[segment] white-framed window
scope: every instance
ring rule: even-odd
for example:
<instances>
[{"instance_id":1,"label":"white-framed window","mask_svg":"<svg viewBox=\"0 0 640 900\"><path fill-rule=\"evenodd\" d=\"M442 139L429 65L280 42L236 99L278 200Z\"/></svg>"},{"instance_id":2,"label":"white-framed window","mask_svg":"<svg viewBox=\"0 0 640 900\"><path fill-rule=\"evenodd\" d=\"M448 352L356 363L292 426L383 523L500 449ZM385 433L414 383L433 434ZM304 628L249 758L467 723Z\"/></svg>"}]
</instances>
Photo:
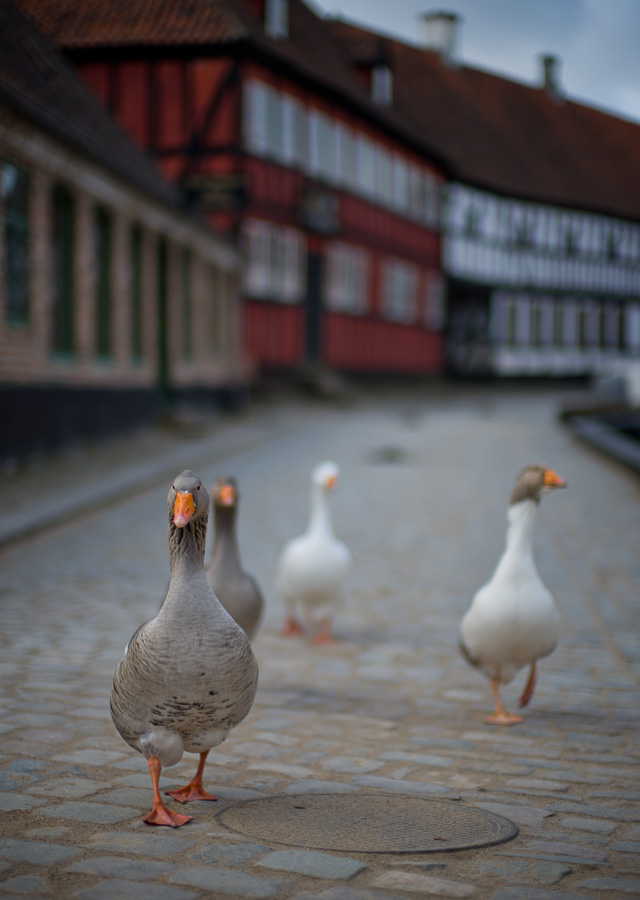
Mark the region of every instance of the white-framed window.
<instances>
[{"instance_id":1,"label":"white-framed window","mask_svg":"<svg viewBox=\"0 0 640 900\"><path fill-rule=\"evenodd\" d=\"M357 170L358 188L363 195L368 198L374 198L376 193L376 155L375 144L368 138L358 133L356 140L356 150Z\"/></svg>"},{"instance_id":2,"label":"white-framed window","mask_svg":"<svg viewBox=\"0 0 640 900\"><path fill-rule=\"evenodd\" d=\"M409 211L412 217L417 220L422 221L424 214L424 179L422 169L416 164L412 163L409 165L408 176L409 206Z\"/></svg>"},{"instance_id":3,"label":"white-framed window","mask_svg":"<svg viewBox=\"0 0 640 900\"><path fill-rule=\"evenodd\" d=\"M576 301L571 299L564 299L561 304L562 314L562 344L565 346L575 346L578 341L578 306Z\"/></svg>"},{"instance_id":4,"label":"white-framed window","mask_svg":"<svg viewBox=\"0 0 640 900\"><path fill-rule=\"evenodd\" d=\"M425 172L424 185L424 219L425 223L431 226L437 226L439 219L439 183L435 176L428 172Z\"/></svg>"},{"instance_id":5,"label":"white-framed window","mask_svg":"<svg viewBox=\"0 0 640 900\"><path fill-rule=\"evenodd\" d=\"M492 296L491 311L492 309L491 324L492 338L494 343L498 345L508 345L511 343L512 319L512 299L511 295L504 292L495 292Z\"/></svg>"},{"instance_id":6,"label":"white-framed window","mask_svg":"<svg viewBox=\"0 0 640 900\"><path fill-rule=\"evenodd\" d=\"M604 344L608 347L618 347L620 338L620 310L617 303L605 302L603 306L604 316L604 326L603 330Z\"/></svg>"},{"instance_id":7,"label":"white-framed window","mask_svg":"<svg viewBox=\"0 0 640 900\"><path fill-rule=\"evenodd\" d=\"M246 222L243 230L246 255L246 266L244 280L244 291L246 295L254 298L267 299L285 303L296 303L303 299L306 286L306 259L304 235L295 229L283 227L261 220L254 219Z\"/></svg>"},{"instance_id":8,"label":"white-framed window","mask_svg":"<svg viewBox=\"0 0 640 900\"><path fill-rule=\"evenodd\" d=\"M271 37L277 39L288 38L289 34L289 0L266 0L265 5L265 32Z\"/></svg>"},{"instance_id":9,"label":"white-framed window","mask_svg":"<svg viewBox=\"0 0 640 900\"><path fill-rule=\"evenodd\" d=\"M282 138L282 158L285 163L294 164L298 162L298 157L296 143L296 105L298 101L290 95L283 94L281 100Z\"/></svg>"},{"instance_id":10,"label":"white-framed window","mask_svg":"<svg viewBox=\"0 0 640 900\"><path fill-rule=\"evenodd\" d=\"M514 335L515 343L520 346L528 346L531 342L531 307L530 298L526 296L517 296L515 299L514 314Z\"/></svg>"},{"instance_id":11,"label":"white-framed window","mask_svg":"<svg viewBox=\"0 0 640 900\"><path fill-rule=\"evenodd\" d=\"M400 157L394 154L392 161L393 189L393 206L402 214L406 214L409 210L409 168L407 162Z\"/></svg>"},{"instance_id":12,"label":"white-framed window","mask_svg":"<svg viewBox=\"0 0 640 900\"><path fill-rule=\"evenodd\" d=\"M324 293L324 304L330 311L357 315L365 313L368 307L370 256L366 250L339 242L334 242L328 245L326 256L327 266Z\"/></svg>"},{"instance_id":13,"label":"white-framed window","mask_svg":"<svg viewBox=\"0 0 640 900\"><path fill-rule=\"evenodd\" d=\"M445 319L445 283L441 274L437 272L428 272L425 274L424 289L424 323L427 328L434 331L440 330L444 327Z\"/></svg>"},{"instance_id":14,"label":"white-framed window","mask_svg":"<svg viewBox=\"0 0 640 900\"><path fill-rule=\"evenodd\" d=\"M381 311L383 318L393 322L408 323L415 321L417 309L417 294L418 270L416 266L401 260L389 258L383 264Z\"/></svg>"},{"instance_id":15,"label":"white-framed window","mask_svg":"<svg viewBox=\"0 0 640 900\"><path fill-rule=\"evenodd\" d=\"M270 86L266 86L267 108L267 149L270 156L277 160L281 160L283 156L283 137L282 106L280 94L278 90Z\"/></svg>"},{"instance_id":16,"label":"white-framed window","mask_svg":"<svg viewBox=\"0 0 640 900\"><path fill-rule=\"evenodd\" d=\"M318 155L318 171L320 175L330 181L335 180L336 168L336 154L335 127L333 122L330 117L320 112L319 117L318 140L319 140Z\"/></svg>"},{"instance_id":17,"label":"white-framed window","mask_svg":"<svg viewBox=\"0 0 640 900\"><path fill-rule=\"evenodd\" d=\"M640 303L636 302L629 302L625 305L624 312L624 324L625 346L636 353L640 352Z\"/></svg>"},{"instance_id":18,"label":"white-framed window","mask_svg":"<svg viewBox=\"0 0 640 900\"><path fill-rule=\"evenodd\" d=\"M552 298L548 297L540 297L536 299L537 311L536 317L537 322L535 338L538 346L545 347L549 347L553 346L555 337L554 332L554 303Z\"/></svg>"},{"instance_id":19,"label":"white-framed window","mask_svg":"<svg viewBox=\"0 0 640 900\"><path fill-rule=\"evenodd\" d=\"M357 188L356 145L354 135L351 129L342 123L338 122L336 126L337 179L340 183L353 190Z\"/></svg>"},{"instance_id":20,"label":"white-framed window","mask_svg":"<svg viewBox=\"0 0 640 900\"><path fill-rule=\"evenodd\" d=\"M246 150L257 155L264 155L267 151L268 146L267 91L267 86L261 82L252 79L244 82L243 93L243 143Z\"/></svg>"},{"instance_id":21,"label":"white-framed window","mask_svg":"<svg viewBox=\"0 0 640 900\"><path fill-rule=\"evenodd\" d=\"M285 163L292 164L305 168L307 164L308 127L305 107L299 99L285 93L281 95L282 147L282 159Z\"/></svg>"},{"instance_id":22,"label":"white-framed window","mask_svg":"<svg viewBox=\"0 0 640 900\"><path fill-rule=\"evenodd\" d=\"M393 77L390 68L384 64L379 64L374 66L372 71L371 94L373 102L382 105L389 105L392 103L393 89Z\"/></svg>"},{"instance_id":23,"label":"white-framed window","mask_svg":"<svg viewBox=\"0 0 640 900\"><path fill-rule=\"evenodd\" d=\"M391 158L391 154L379 144L376 149L377 153L377 197L382 204L389 206L393 206L393 179Z\"/></svg>"}]
</instances>

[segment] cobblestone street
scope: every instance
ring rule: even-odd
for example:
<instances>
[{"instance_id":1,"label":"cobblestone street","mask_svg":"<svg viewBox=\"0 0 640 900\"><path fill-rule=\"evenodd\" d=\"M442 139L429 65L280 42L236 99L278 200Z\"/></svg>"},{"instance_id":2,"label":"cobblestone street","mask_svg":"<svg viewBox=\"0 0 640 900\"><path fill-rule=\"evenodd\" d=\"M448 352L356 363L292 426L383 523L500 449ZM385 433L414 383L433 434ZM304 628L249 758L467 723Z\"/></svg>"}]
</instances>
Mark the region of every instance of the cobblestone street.
<instances>
[{"instance_id":1,"label":"cobblestone street","mask_svg":"<svg viewBox=\"0 0 640 900\"><path fill-rule=\"evenodd\" d=\"M556 900L640 897L639 681L640 677L640 483L635 476L579 442L555 420L559 395L548 390L489 388L371 392L342 407L289 401L260 407L198 440L173 436L165 454L157 442L120 441L111 461L84 467L79 455L5 479L3 528L63 505L73 492L79 499L119 478L118 502L66 514L66 521L0 549L2 623L0 649L0 897L95 900L197 900L209 897L276 898L280 900L386 900L427 896L509 900ZM134 629L158 610L169 582L166 497L174 474L191 467L210 485L218 475L235 475L240 488L239 537L243 563L263 587L268 611L254 646L261 672L257 700L248 717L208 759L205 784L219 802L189 804L193 822L176 830L144 825L153 797L146 762L123 742L111 722L108 702L114 670ZM538 687L521 725L508 729L482 723L493 707L488 683L465 663L458 651L457 626L476 590L489 579L504 547L507 504L517 471L532 461L550 466L568 482L568 489L542 499L535 541L537 566L564 619L560 646L541 663ZM240 835L224 826L219 813L241 800L282 795L394 796L443 800L499 814L518 825L519 835L503 844L455 852L371 853L316 849ZM335 622L336 645L322 647L279 635L285 611L274 589L274 565L284 542L307 527L310 470L323 458L337 461L342 475L330 502L335 530L355 559L344 609ZM183 785L195 771L196 758L190 754L163 775L161 786ZM514 709L526 675L524 671L504 691L505 707ZM157 474L154 485L142 476L147 465Z\"/></svg>"}]
</instances>

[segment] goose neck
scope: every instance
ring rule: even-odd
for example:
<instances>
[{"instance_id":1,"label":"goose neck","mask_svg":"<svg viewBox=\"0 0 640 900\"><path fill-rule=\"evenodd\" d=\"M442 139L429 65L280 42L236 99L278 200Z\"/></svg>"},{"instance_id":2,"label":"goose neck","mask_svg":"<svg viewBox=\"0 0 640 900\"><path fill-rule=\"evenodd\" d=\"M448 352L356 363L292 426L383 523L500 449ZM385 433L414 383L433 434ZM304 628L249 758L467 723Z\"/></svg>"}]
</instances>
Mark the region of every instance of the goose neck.
<instances>
[{"instance_id":1,"label":"goose neck","mask_svg":"<svg viewBox=\"0 0 640 900\"><path fill-rule=\"evenodd\" d=\"M533 539L535 522L538 509L538 505L536 501L528 499L510 506L508 512L508 526L507 531L505 557L517 558L533 563Z\"/></svg>"},{"instance_id":2,"label":"goose neck","mask_svg":"<svg viewBox=\"0 0 640 900\"><path fill-rule=\"evenodd\" d=\"M172 574L177 572L202 569L206 544L206 536L208 515L206 515L188 523L184 528L176 528L170 516L169 525L170 564Z\"/></svg>"},{"instance_id":3,"label":"goose neck","mask_svg":"<svg viewBox=\"0 0 640 900\"><path fill-rule=\"evenodd\" d=\"M236 532L236 507L220 506L214 506L214 531L212 553L212 562L222 556L228 561L232 561L239 565L239 553Z\"/></svg>"},{"instance_id":4,"label":"goose neck","mask_svg":"<svg viewBox=\"0 0 640 900\"><path fill-rule=\"evenodd\" d=\"M332 534L332 528L327 496L323 488L319 485L314 484L311 489L310 506L310 518L308 532L314 534Z\"/></svg>"}]
</instances>

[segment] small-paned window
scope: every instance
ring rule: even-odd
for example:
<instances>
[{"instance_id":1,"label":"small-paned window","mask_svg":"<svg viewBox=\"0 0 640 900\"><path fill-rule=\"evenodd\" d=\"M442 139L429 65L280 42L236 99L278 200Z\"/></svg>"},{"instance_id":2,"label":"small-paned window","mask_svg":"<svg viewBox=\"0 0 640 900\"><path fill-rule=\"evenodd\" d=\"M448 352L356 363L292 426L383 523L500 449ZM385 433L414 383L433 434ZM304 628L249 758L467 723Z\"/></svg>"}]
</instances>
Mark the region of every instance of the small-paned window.
<instances>
[{"instance_id":1,"label":"small-paned window","mask_svg":"<svg viewBox=\"0 0 640 900\"><path fill-rule=\"evenodd\" d=\"M382 147L378 146L377 151L377 195L379 200L384 204L388 206L393 205L393 184L391 158L390 153Z\"/></svg>"},{"instance_id":2,"label":"small-paned window","mask_svg":"<svg viewBox=\"0 0 640 900\"><path fill-rule=\"evenodd\" d=\"M130 234L130 290L131 356L135 363L142 360L144 351L143 344L143 235L142 228L137 224L132 226Z\"/></svg>"},{"instance_id":3,"label":"small-paned window","mask_svg":"<svg viewBox=\"0 0 640 900\"><path fill-rule=\"evenodd\" d=\"M337 178L340 183L352 190L356 189L357 185L356 148L355 139L352 130L339 122L336 126L337 156L337 163L338 167Z\"/></svg>"},{"instance_id":4,"label":"small-paned window","mask_svg":"<svg viewBox=\"0 0 640 900\"><path fill-rule=\"evenodd\" d=\"M96 207L94 220L96 276L95 305L96 353L99 357L108 358L111 354L112 296L112 256L113 234L112 220L110 215L104 207Z\"/></svg>"},{"instance_id":5,"label":"small-paned window","mask_svg":"<svg viewBox=\"0 0 640 900\"><path fill-rule=\"evenodd\" d=\"M281 160L283 155L283 137L282 114L282 106L279 92L270 86L265 88L267 96L267 137L268 151L270 156L277 160Z\"/></svg>"},{"instance_id":6,"label":"small-paned window","mask_svg":"<svg viewBox=\"0 0 640 900\"><path fill-rule=\"evenodd\" d=\"M355 315L361 315L367 311L368 301L370 257L364 249L336 242L329 245L326 260L327 265L324 289L324 306L331 311Z\"/></svg>"},{"instance_id":7,"label":"small-paned window","mask_svg":"<svg viewBox=\"0 0 640 900\"><path fill-rule=\"evenodd\" d=\"M305 296L306 262L304 236L295 229L283 227L261 220L249 220L244 227L244 241L247 260L244 281L244 292L252 298L270 300L285 303L297 303Z\"/></svg>"},{"instance_id":8,"label":"small-paned window","mask_svg":"<svg viewBox=\"0 0 640 900\"><path fill-rule=\"evenodd\" d=\"M289 13L288 4L289 0L266 0L265 5L265 32L271 37L275 39L285 39L289 37Z\"/></svg>"},{"instance_id":9,"label":"small-paned window","mask_svg":"<svg viewBox=\"0 0 640 900\"><path fill-rule=\"evenodd\" d=\"M373 67L372 74L371 90L373 102L382 105L391 105L393 98L393 78L392 73L389 67L383 64L379 64Z\"/></svg>"},{"instance_id":10,"label":"small-paned window","mask_svg":"<svg viewBox=\"0 0 640 900\"><path fill-rule=\"evenodd\" d=\"M267 91L267 85L255 80L250 80L244 83L243 94L243 128L244 146L248 151L257 155L264 155L268 147Z\"/></svg>"},{"instance_id":11,"label":"small-paned window","mask_svg":"<svg viewBox=\"0 0 640 900\"><path fill-rule=\"evenodd\" d=\"M424 298L425 302L424 319L425 326L429 329L435 331L441 330L444 326L445 322L445 285L443 277L437 272L428 272L425 277L425 294Z\"/></svg>"},{"instance_id":12,"label":"small-paned window","mask_svg":"<svg viewBox=\"0 0 640 900\"><path fill-rule=\"evenodd\" d=\"M0 162L0 169L2 200L4 215L4 239L6 318L8 322L24 324L28 321L29 313L29 176L26 170L9 162Z\"/></svg>"},{"instance_id":13,"label":"small-paned window","mask_svg":"<svg viewBox=\"0 0 640 900\"><path fill-rule=\"evenodd\" d=\"M392 168L393 170L393 202L394 206L401 214L405 214L409 208L409 172L407 163L398 156L394 156Z\"/></svg>"},{"instance_id":14,"label":"small-paned window","mask_svg":"<svg viewBox=\"0 0 640 900\"><path fill-rule=\"evenodd\" d=\"M368 198L375 198L376 190L376 154L374 142L362 135L358 135L356 143L357 172L358 182L358 188L363 195Z\"/></svg>"},{"instance_id":15,"label":"small-paned window","mask_svg":"<svg viewBox=\"0 0 640 900\"><path fill-rule=\"evenodd\" d=\"M73 197L64 185L57 185L53 188L52 197L51 249L52 257L52 350L55 355L71 355L74 351L75 259L75 207Z\"/></svg>"},{"instance_id":16,"label":"small-paned window","mask_svg":"<svg viewBox=\"0 0 640 900\"><path fill-rule=\"evenodd\" d=\"M417 292L418 272L416 266L401 260L387 259L383 268L381 312L384 318L390 321L402 323L409 323L415 321L417 309Z\"/></svg>"}]
</instances>

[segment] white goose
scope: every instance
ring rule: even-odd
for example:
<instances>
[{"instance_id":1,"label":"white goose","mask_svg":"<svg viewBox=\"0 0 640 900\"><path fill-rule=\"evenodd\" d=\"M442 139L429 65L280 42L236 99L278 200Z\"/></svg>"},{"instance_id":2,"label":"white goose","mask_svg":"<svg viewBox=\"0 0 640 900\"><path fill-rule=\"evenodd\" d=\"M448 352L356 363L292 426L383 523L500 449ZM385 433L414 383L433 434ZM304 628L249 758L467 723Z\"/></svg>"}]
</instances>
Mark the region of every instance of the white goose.
<instances>
[{"instance_id":1,"label":"white goose","mask_svg":"<svg viewBox=\"0 0 640 900\"><path fill-rule=\"evenodd\" d=\"M276 583L286 607L286 619L282 634L293 635L302 634L302 628L296 617L296 607L299 607L301 620L314 632L313 643L332 643L331 630L333 620L342 603L342 591L344 582L352 565L351 555L346 545L334 536L328 504L328 493L334 489L338 480L339 470L335 463L323 462L316 466L311 475L310 519L307 530L300 536L289 541L285 546L278 561Z\"/></svg>"},{"instance_id":2,"label":"white goose","mask_svg":"<svg viewBox=\"0 0 640 900\"><path fill-rule=\"evenodd\" d=\"M517 478L509 506L506 548L490 581L476 593L460 627L460 647L468 662L481 669L490 681L496 710L484 721L489 724L511 725L522 721L522 717L507 712L503 707L500 695L500 685L509 683L521 668L530 665L530 673L519 703L521 708L528 704L534 692L537 676L536 662L553 651L558 643L560 618L553 597L540 579L533 556L533 534L536 515L541 494L567 485L553 470L536 465L526 466Z\"/></svg>"},{"instance_id":3,"label":"white goose","mask_svg":"<svg viewBox=\"0 0 640 900\"><path fill-rule=\"evenodd\" d=\"M200 478L188 469L175 479L168 498L171 575L167 596L157 616L144 624L135 632L115 673L111 699L111 713L116 728L127 743L147 758L154 793L153 808L144 820L149 824L179 827L192 819L166 808L160 794L159 783L161 768L177 764L185 751L199 754L200 760L195 776L186 787L168 793L182 804L195 800L216 800L202 788L203 771L209 750L222 742L231 730L243 720L251 708L257 688L257 665L246 634L223 608L208 583L203 565L210 498Z\"/></svg>"}]
</instances>

